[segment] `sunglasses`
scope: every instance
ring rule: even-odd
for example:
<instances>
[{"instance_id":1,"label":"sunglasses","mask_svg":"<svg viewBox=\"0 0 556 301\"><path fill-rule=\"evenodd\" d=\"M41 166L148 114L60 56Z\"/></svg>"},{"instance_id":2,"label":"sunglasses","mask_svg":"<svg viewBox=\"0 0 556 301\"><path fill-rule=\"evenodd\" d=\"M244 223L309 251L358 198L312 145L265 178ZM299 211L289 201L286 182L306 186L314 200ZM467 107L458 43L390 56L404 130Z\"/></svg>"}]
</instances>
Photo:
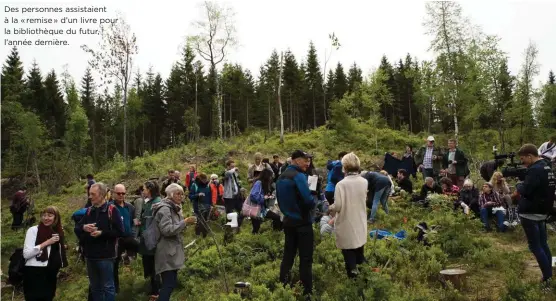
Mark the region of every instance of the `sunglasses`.
<instances>
[{"instance_id":1,"label":"sunglasses","mask_svg":"<svg viewBox=\"0 0 556 301\"><path fill-rule=\"evenodd\" d=\"M126 193L124 192L118 192L115 194L122 196L122 195L126 195Z\"/></svg>"}]
</instances>

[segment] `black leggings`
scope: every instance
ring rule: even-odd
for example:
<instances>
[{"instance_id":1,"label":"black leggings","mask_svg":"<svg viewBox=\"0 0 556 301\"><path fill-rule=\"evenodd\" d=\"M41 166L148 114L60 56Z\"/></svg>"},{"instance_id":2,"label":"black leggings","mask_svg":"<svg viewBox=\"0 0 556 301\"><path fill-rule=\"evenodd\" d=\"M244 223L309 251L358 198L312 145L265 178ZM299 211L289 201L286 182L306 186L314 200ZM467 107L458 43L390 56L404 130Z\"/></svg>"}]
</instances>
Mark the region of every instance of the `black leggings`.
<instances>
[{"instance_id":1,"label":"black leggings","mask_svg":"<svg viewBox=\"0 0 556 301\"><path fill-rule=\"evenodd\" d=\"M282 223L279 215L271 211L268 211L266 215L265 219L269 219L272 220L273 230L277 231L281 231L282 229ZM255 218L251 218L253 228L252 233L255 234L259 232L263 219Z\"/></svg>"},{"instance_id":2,"label":"black leggings","mask_svg":"<svg viewBox=\"0 0 556 301\"><path fill-rule=\"evenodd\" d=\"M334 204L334 200L335 192L331 192L327 191L325 193L325 197L329 204L330 205Z\"/></svg>"},{"instance_id":3,"label":"black leggings","mask_svg":"<svg viewBox=\"0 0 556 301\"><path fill-rule=\"evenodd\" d=\"M353 271L357 269L357 265L364 263L366 260L364 256L364 246L354 249L342 249L342 253L344 258L346 271L349 278L354 278L358 275Z\"/></svg>"},{"instance_id":4,"label":"black leggings","mask_svg":"<svg viewBox=\"0 0 556 301\"><path fill-rule=\"evenodd\" d=\"M143 264L144 278L150 278L151 286L151 290L149 294L152 295L158 295L159 293L160 286L160 282L156 274L155 269L155 256L153 255L143 255L142 260L143 258Z\"/></svg>"}]
</instances>

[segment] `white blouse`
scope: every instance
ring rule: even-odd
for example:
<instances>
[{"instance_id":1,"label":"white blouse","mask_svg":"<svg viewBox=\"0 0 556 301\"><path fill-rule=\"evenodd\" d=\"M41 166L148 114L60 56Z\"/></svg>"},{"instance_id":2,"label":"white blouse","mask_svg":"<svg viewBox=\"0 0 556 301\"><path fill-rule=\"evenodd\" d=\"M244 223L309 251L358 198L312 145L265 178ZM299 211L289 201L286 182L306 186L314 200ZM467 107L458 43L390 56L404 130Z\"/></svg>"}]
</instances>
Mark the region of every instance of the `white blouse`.
<instances>
[{"instance_id":1,"label":"white blouse","mask_svg":"<svg viewBox=\"0 0 556 301\"><path fill-rule=\"evenodd\" d=\"M33 226L28 229L26 233L24 246L23 251L23 255L26 260L25 266L44 267L48 266L48 260L43 262L36 259L36 256L39 256L45 249L41 250L39 245L35 245L36 240L38 232L38 226ZM46 247L46 251L50 257L51 246L50 245Z\"/></svg>"}]
</instances>

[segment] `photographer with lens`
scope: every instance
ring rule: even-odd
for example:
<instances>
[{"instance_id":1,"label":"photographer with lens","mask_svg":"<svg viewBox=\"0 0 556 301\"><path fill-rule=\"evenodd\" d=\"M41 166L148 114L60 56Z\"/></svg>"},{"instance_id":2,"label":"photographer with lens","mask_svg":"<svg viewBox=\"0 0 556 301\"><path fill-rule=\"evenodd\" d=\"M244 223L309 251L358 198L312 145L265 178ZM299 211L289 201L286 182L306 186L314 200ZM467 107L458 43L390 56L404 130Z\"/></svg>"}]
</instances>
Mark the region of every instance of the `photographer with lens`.
<instances>
[{"instance_id":1,"label":"photographer with lens","mask_svg":"<svg viewBox=\"0 0 556 301\"><path fill-rule=\"evenodd\" d=\"M528 241L529 248L534 255L538 263L543 275L542 283L545 289L549 289L552 276L552 269L551 265L552 257L547 241L547 236L546 221L554 212L554 206L556 182L553 172L545 160L541 158L535 145L529 144L524 144L518 152L522 164L527 167L525 179L516 185L517 192L512 197L519 202L518 209L520 216L522 225Z\"/></svg>"}]
</instances>

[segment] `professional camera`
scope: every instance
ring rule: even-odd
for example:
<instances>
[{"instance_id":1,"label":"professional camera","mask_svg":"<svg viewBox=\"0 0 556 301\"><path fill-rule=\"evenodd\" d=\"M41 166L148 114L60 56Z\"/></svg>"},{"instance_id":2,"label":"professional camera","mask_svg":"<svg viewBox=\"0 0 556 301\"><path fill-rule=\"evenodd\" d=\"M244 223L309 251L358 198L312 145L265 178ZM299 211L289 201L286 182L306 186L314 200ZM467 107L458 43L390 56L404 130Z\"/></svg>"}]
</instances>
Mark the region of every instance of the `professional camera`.
<instances>
[{"instance_id":1,"label":"professional camera","mask_svg":"<svg viewBox=\"0 0 556 301\"><path fill-rule=\"evenodd\" d=\"M512 152L505 154L498 155L497 152L496 146L493 146L493 152L495 161L501 160L505 160L509 158L510 162L505 161L507 166L502 167L502 173L505 178L511 177L519 179L520 181L524 181L526 174L527 168L519 163L516 163L514 160L516 153Z\"/></svg>"}]
</instances>

